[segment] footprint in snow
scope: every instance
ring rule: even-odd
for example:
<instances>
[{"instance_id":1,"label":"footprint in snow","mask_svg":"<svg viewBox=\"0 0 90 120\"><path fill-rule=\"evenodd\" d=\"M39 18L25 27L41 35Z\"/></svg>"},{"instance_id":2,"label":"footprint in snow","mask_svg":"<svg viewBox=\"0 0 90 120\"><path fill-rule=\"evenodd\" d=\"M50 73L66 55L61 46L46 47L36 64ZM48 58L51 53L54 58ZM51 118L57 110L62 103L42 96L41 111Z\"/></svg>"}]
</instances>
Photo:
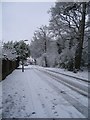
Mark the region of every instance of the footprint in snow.
<instances>
[{"instance_id":1,"label":"footprint in snow","mask_svg":"<svg viewBox=\"0 0 90 120\"><path fill-rule=\"evenodd\" d=\"M61 93L65 94L65 91L61 91Z\"/></svg>"},{"instance_id":2,"label":"footprint in snow","mask_svg":"<svg viewBox=\"0 0 90 120\"><path fill-rule=\"evenodd\" d=\"M40 94L37 95L40 96Z\"/></svg>"},{"instance_id":3,"label":"footprint in snow","mask_svg":"<svg viewBox=\"0 0 90 120\"><path fill-rule=\"evenodd\" d=\"M45 107L44 103L43 105L42 103L43 109Z\"/></svg>"},{"instance_id":4,"label":"footprint in snow","mask_svg":"<svg viewBox=\"0 0 90 120\"><path fill-rule=\"evenodd\" d=\"M37 114L34 112L32 112L32 114Z\"/></svg>"},{"instance_id":5,"label":"footprint in snow","mask_svg":"<svg viewBox=\"0 0 90 120\"><path fill-rule=\"evenodd\" d=\"M11 97L10 93L8 96L9 97Z\"/></svg>"},{"instance_id":6,"label":"footprint in snow","mask_svg":"<svg viewBox=\"0 0 90 120\"><path fill-rule=\"evenodd\" d=\"M54 104L52 107L53 108L55 108Z\"/></svg>"},{"instance_id":7,"label":"footprint in snow","mask_svg":"<svg viewBox=\"0 0 90 120\"><path fill-rule=\"evenodd\" d=\"M55 106L52 106L52 110L55 110Z\"/></svg>"},{"instance_id":8,"label":"footprint in snow","mask_svg":"<svg viewBox=\"0 0 90 120\"><path fill-rule=\"evenodd\" d=\"M25 96L22 97L25 98Z\"/></svg>"},{"instance_id":9,"label":"footprint in snow","mask_svg":"<svg viewBox=\"0 0 90 120\"><path fill-rule=\"evenodd\" d=\"M55 101L57 99L52 99Z\"/></svg>"},{"instance_id":10,"label":"footprint in snow","mask_svg":"<svg viewBox=\"0 0 90 120\"><path fill-rule=\"evenodd\" d=\"M53 113L56 114L58 112L56 111Z\"/></svg>"},{"instance_id":11,"label":"footprint in snow","mask_svg":"<svg viewBox=\"0 0 90 120\"><path fill-rule=\"evenodd\" d=\"M14 104L14 101L10 102L13 104Z\"/></svg>"},{"instance_id":12,"label":"footprint in snow","mask_svg":"<svg viewBox=\"0 0 90 120\"><path fill-rule=\"evenodd\" d=\"M57 111L56 111L53 113L57 116L58 116Z\"/></svg>"},{"instance_id":13,"label":"footprint in snow","mask_svg":"<svg viewBox=\"0 0 90 120\"><path fill-rule=\"evenodd\" d=\"M19 112L21 112L20 108L18 111Z\"/></svg>"},{"instance_id":14,"label":"footprint in snow","mask_svg":"<svg viewBox=\"0 0 90 120\"><path fill-rule=\"evenodd\" d=\"M7 99L6 98L5 103L8 103L10 101ZM3 102L3 104L4 104L4 103Z\"/></svg>"},{"instance_id":15,"label":"footprint in snow","mask_svg":"<svg viewBox=\"0 0 90 120\"><path fill-rule=\"evenodd\" d=\"M15 94L18 94L16 91Z\"/></svg>"}]
</instances>

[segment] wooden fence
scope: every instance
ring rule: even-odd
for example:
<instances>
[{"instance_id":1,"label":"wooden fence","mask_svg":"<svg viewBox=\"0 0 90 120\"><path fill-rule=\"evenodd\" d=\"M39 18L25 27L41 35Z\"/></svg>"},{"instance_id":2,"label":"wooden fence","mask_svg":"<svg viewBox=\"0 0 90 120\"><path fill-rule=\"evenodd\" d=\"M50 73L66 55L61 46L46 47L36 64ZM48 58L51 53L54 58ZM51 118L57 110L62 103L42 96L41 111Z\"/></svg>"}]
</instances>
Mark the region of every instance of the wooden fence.
<instances>
[{"instance_id":1,"label":"wooden fence","mask_svg":"<svg viewBox=\"0 0 90 120\"><path fill-rule=\"evenodd\" d=\"M8 60L3 59L2 62L2 79L3 81L6 77L8 75L19 66L19 58L16 59L18 60L10 60L6 59Z\"/></svg>"}]
</instances>

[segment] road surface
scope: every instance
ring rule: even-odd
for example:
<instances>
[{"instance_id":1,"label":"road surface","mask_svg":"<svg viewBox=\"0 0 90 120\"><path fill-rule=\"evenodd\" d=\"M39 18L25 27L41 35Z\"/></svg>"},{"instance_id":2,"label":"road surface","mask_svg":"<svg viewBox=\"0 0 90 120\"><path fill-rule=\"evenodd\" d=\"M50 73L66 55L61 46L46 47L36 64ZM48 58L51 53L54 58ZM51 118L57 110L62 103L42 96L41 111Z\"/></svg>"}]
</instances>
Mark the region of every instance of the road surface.
<instances>
[{"instance_id":1,"label":"road surface","mask_svg":"<svg viewBox=\"0 0 90 120\"><path fill-rule=\"evenodd\" d=\"M3 81L2 82L2 108L2 117L5 118L87 118L88 116L88 98L77 91L73 90L73 89L66 85L61 82L59 82L54 78L56 77L53 78L41 69L39 67L33 66L29 66L25 68L25 72L21 72L21 69L17 69Z\"/></svg>"}]
</instances>

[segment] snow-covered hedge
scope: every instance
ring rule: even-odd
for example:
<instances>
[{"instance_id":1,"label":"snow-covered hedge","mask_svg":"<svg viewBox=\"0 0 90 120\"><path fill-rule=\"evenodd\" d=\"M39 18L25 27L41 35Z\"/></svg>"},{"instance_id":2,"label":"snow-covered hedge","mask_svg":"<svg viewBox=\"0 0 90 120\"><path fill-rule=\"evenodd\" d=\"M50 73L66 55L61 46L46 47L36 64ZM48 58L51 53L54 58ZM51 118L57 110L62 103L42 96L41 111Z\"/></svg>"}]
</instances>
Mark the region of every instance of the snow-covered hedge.
<instances>
[{"instance_id":1,"label":"snow-covered hedge","mask_svg":"<svg viewBox=\"0 0 90 120\"><path fill-rule=\"evenodd\" d=\"M0 54L0 58L2 61L2 80L6 78L5 77L9 74L16 68L19 66L19 58L16 53L15 49L13 49L3 48L2 50L2 54Z\"/></svg>"},{"instance_id":2,"label":"snow-covered hedge","mask_svg":"<svg viewBox=\"0 0 90 120\"><path fill-rule=\"evenodd\" d=\"M18 57L16 53L15 49L11 49L3 48L2 50L2 54L1 58L4 59L12 60L16 60L17 56Z\"/></svg>"}]
</instances>

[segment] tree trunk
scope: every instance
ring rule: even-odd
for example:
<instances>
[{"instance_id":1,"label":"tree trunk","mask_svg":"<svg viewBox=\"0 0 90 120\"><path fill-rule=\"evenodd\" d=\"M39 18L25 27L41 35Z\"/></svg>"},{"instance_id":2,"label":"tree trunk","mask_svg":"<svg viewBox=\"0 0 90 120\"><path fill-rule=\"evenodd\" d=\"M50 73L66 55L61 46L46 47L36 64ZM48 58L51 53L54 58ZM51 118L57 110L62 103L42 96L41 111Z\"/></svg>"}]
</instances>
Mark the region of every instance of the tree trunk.
<instances>
[{"instance_id":1,"label":"tree trunk","mask_svg":"<svg viewBox=\"0 0 90 120\"><path fill-rule=\"evenodd\" d=\"M79 71L81 64L82 52L83 46L84 36L85 22L86 6L86 4L84 1L82 4L82 17L79 27L80 28L79 31L79 39L78 44L75 55L75 69L78 69Z\"/></svg>"},{"instance_id":2,"label":"tree trunk","mask_svg":"<svg viewBox=\"0 0 90 120\"><path fill-rule=\"evenodd\" d=\"M45 67L48 67L47 60L46 51L47 53L47 43L46 34L44 34L45 41L44 45L45 49L44 47L45 51L45 58L44 56L45 62Z\"/></svg>"},{"instance_id":3,"label":"tree trunk","mask_svg":"<svg viewBox=\"0 0 90 120\"><path fill-rule=\"evenodd\" d=\"M46 55L45 58L45 67L48 67Z\"/></svg>"},{"instance_id":4,"label":"tree trunk","mask_svg":"<svg viewBox=\"0 0 90 120\"><path fill-rule=\"evenodd\" d=\"M22 72L24 72L24 62L22 58Z\"/></svg>"}]
</instances>

